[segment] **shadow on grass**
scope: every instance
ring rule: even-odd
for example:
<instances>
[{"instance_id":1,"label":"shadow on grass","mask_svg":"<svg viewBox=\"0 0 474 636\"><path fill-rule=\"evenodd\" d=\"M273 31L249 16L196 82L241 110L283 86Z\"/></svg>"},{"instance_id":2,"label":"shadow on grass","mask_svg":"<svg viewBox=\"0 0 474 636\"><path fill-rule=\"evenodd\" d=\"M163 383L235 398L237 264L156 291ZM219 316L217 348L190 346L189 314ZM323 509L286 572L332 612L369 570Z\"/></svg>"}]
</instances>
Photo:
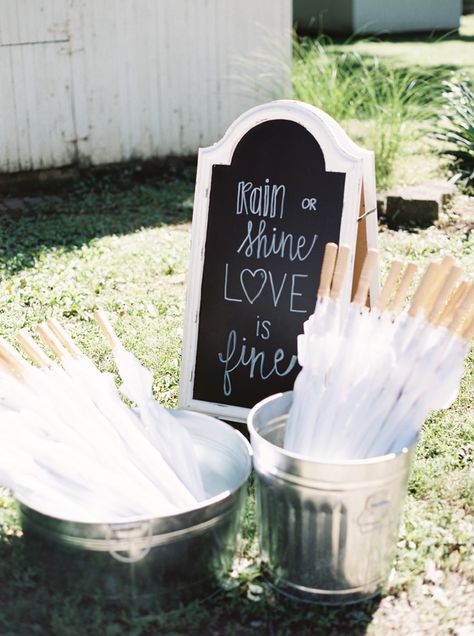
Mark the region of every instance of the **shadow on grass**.
<instances>
[{"instance_id":1,"label":"shadow on grass","mask_svg":"<svg viewBox=\"0 0 474 636\"><path fill-rule=\"evenodd\" d=\"M249 636L257 634L279 636L340 636L344 635L361 636L365 633L380 602L377 598L364 603L343 607L326 607L298 603L277 595L270 589L257 572L250 580L243 577L230 590L222 591L205 601L194 601L165 611L157 598L133 598L128 595L112 599L102 598L100 588L93 585L93 576L88 576L87 590L80 580L72 580L67 590L58 586L48 575L49 560L46 552L41 559L31 557L25 546L24 537L0 537L0 606L0 633L4 636L29 636L33 634L80 636L84 634L99 634L146 636L171 634L175 636L232 635ZM64 571L68 572L68 563L64 562Z\"/></svg>"},{"instance_id":2,"label":"shadow on grass","mask_svg":"<svg viewBox=\"0 0 474 636\"><path fill-rule=\"evenodd\" d=\"M110 557L111 567L105 572L91 564L96 559L93 552L80 550L79 558L65 546L56 545L19 532L20 522L14 504L0 511L0 635L5 636L30 636L36 634L51 636L82 636L86 634L101 634L113 636L208 636L267 636L362 636L371 622L380 602L380 598L344 607L317 606L294 601L276 594L266 581L257 566L251 565L234 578L229 578L222 589L205 600L180 603L176 595L163 601L160 591L146 588L146 596L133 597L127 572L133 565L118 562ZM103 596L102 585L119 565L125 569L117 580L121 594L112 598ZM249 500L242 530L243 541L251 542L255 532L252 514L253 505Z\"/></svg>"},{"instance_id":3,"label":"shadow on grass","mask_svg":"<svg viewBox=\"0 0 474 636\"><path fill-rule=\"evenodd\" d=\"M33 265L42 253L55 249L73 251L103 236L129 234L143 228L174 224L186 223L191 220L195 173L194 166L182 164L178 169L171 163L157 175L138 172L134 169L120 168L107 171L86 173L81 179L66 186L61 183L55 197L46 196L29 188L28 195L34 195L34 205L26 203L24 209L13 215L0 216L0 277L12 275ZM21 202L21 193L17 191L14 195Z\"/></svg>"},{"instance_id":4,"label":"shadow on grass","mask_svg":"<svg viewBox=\"0 0 474 636\"><path fill-rule=\"evenodd\" d=\"M443 42L470 42L474 41L474 35L466 35L456 30L445 32L441 31L425 32L416 31L408 33L381 32L373 35L361 34L354 33L350 36L327 33L323 35L329 35L334 44L342 45L355 43L360 41L369 42L393 43L430 44L437 44ZM303 28L298 30L298 34L304 37L321 37L322 33L317 34L317 28Z\"/></svg>"}]
</instances>

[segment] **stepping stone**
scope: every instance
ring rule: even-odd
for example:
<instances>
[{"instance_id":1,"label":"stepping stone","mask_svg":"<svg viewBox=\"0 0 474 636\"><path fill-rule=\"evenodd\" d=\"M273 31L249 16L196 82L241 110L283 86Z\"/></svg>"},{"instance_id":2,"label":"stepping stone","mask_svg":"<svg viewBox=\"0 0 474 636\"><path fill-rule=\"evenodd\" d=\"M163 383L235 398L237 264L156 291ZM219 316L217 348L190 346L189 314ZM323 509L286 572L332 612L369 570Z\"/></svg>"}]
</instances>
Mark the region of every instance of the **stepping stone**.
<instances>
[{"instance_id":1,"label":"stepping stone","mask_svg":"<svg viewBox=\"0 0 474 636\"><path fill-rule=\"evenodd\" d=\"M2 205L9 211L15 212L26 209L28 207L25 203L23 198L7 198L2 201Z\"/></svg>"},{"instance_id":2,"label":"stepping stone","mask_svg":"<svg viewBox=\"0 0 474 636\"><path fill-rule=\"evenodd\" d=\"M388 225L394 227L405 225L427 226L437 222L440 213L453 197L456 191L455 186L446 182L434 181L417 185L398 188L387 194L385 213Z\"/></svg>"}]
</instances>

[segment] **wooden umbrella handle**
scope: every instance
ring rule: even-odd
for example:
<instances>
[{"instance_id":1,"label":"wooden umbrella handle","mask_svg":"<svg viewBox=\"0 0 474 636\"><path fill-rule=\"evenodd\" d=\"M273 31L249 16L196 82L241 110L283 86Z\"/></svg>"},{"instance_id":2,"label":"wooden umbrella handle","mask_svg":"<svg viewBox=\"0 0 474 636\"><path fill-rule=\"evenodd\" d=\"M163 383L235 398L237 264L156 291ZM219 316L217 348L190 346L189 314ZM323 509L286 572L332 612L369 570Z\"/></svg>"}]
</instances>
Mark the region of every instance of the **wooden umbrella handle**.
<instances>
[{"instance_id":1,"label":"wooden umbrella handle","mask_svg":"<svg viewBox=\"0 0 474 636\"><path fill-rule=\"evenodd\" d=\"M67 352L60 342L55 336L52 331L49 327L45 321L44 323L37 325L36 329L41 339L60 360Z\"/></svg>"},{"instance_id":2,"label":"wooden umbrella handle","mask_svg":"<svg viewBox=\"0 0 474 636\"><path fill-rule=\"evenodd\" d=\"M434 323L438 326L446 327L452 319L457 308L469 289L469 282L466 280L462 280L454 292L449 299L443 310Z\"/></svg>"},{"instance_id":3,"label":"wooden umbrella handle","mask_svg":"<svg viewBox=\"0 0 474 636\"><path fill-rule=\"evenodd\" d=\"M469 287L469 288L458 305L452 318L448 326L448 330L452 332L452 333L456 333L461 326L466 317L470 315L474 302L474 282L472 282Z\"/></svg>"},{"instance_id":4,"label":"wooden umbrella handle","mask_svg":"<svg viewBox=\"0 0 474 636\"><path fill-rule=\"evenodd\" d=\"M350 253L350 247L347 245L340 245L338 251L334 272L333 277L330 295L332 299L336 300L340 297L344 284L345 277L349 261Z\"/></svg>"},{"instance_id":5,"label":"wooden umbrella handle","mask_svg":"<svg viewBox=\"0 0 474 636\"><path fill-rule=\"evenodd\" d=\"M64 349L74 357L78 358L82 356L82 353L65 329L61 325L55 318L50 318L45 322L51 331L60 343Z\"/></svg>"},{"instance_id":6,"label":"wooden umbrella handle","mask_svg":"<svg viewBox=\"0 0 474 636\"><path fill-rule=\"evenodd\" d=\"M461 268L457 266L452 266L449 271L433 303L430 311L428 315L428 321L436 325L436 320L443 308L462 272Z\"/></svg>"},{"instance_id":7,"label":"wooden umbrella handle","mask_svg":"<svg viewBox=\"0 0 474 636\"><path fill-rule=\"evenodd\" d=\"M409 288L417 270L417 266L414 262L409 262L406 267L401 280L399 286L391 303L389 306L389 310L393 313L396 314L401 310L402 306L405 301L407 297Z\"/></svg>"},{"instance_id":8,"label":"wooden umbrella handle","mask_svg":"<svg viewBox=\"0 0 474 636\"><path fill-rule=\"evenodd\" d=\"M384 311L395 287L396 282L400 274L403 267L403 262L395 259L392 264L380 294L374 307L380 312Z\"/></svg>"},{"instance_id":9,"label":"wooden umbrella handle","mask_svg":"<svg viewBox=\"0 0 474 636\"><path fill-rule=\"evenodd\" d=\"M121 343L112 326L104 310L97 310L94 315L97 322L104 335L108 341L112 349L118 346L121 346Z\"/></svg>"},{"instance_id":10,"label":"wooden umbrella handle","mask_svg":"<svg viewBox=\"0 0 474 636\"><path fill-rule=\"evenodd\" d=\"M465 325L464 325L462 330L461 337L469 343L472 337L473 339L474 335L474 313L473 311L466 321Z\"/></svg>"},{"instance_id":11,"label":"wooden umbrella handle","mask_svg":"<svg viewBox=\"0 0 474 636\"><path fill-rule=\"evenodd\" d=\"M367 253L365 257L356 292L353 299L353 303L361 305L365 304L370 285L378 262L378 251L372 248L367 251Z\"/></svg>"},{"instance_id":12,"label":"wooden umbrella handle","mask_svg":"<svg viewBox=\"0 0 474 636\"><path fill-rule=\"evenodd\" d=\"M319 288L317 298L328 297L330 293L331 280L332 280L338 249L337 243L326 243L321 272Z\"/></svg>"},{"instance_id":13,"label":"wooden umbrella handle","mask_svg":"<svg viewBox=\"0 0 474 636\"><path fill-rule=\"evenodd\" d=\"M13 374L17 379L24 380L24 375L29 366L27 362L20 355L7 341L0 337L0 359L4 364L9 373Z\"/></svg>"},{"instance_id":14,"label":"wooden umbrella handle","mask_svg":"<svg viewBox=\"0 0 474 636\"><path fill-rule=\"evenodd\" d=\"M430 287L434 284L436 276L438 272L439 264L431 262L428 266L417 288L408 312L411 317L413 317L424 311L425 304L430 294Z\"/></svg>"},{"instance_id":15,"label":"wooden umbrella handle","mask_svg":"<svg viewBox=\"0 0 474 636\"><path fill-rule=\"evenodd\" d=\"M17 340L23 349L38 366L42 368L49 368L53 365L52 361L37 344L26 329L21 329L16 335Z\"/></svg>"}]
</instances>

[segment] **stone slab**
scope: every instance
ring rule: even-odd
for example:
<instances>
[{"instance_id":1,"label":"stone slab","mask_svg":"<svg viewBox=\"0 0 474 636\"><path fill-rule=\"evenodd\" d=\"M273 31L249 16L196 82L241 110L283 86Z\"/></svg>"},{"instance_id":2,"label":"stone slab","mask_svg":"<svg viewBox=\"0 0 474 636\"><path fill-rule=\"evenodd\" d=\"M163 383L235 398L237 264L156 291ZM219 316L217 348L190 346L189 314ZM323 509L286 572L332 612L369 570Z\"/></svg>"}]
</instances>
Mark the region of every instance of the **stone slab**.
<instances>
[{"instance_id":1,"label":"stone slab","mask_svg":"<svg viewBox=\"0 0 474 636\"><path fill-rule=\"evenodd\" d=\"M396 188L387 194L385 208L385 214L388 225L394 227L406 224L411 225L426 226L434 223L438 220L440 212L449 204L456 191L456 187L446 181L433 181L416 185Z\"/></svg>"}]
</instances>

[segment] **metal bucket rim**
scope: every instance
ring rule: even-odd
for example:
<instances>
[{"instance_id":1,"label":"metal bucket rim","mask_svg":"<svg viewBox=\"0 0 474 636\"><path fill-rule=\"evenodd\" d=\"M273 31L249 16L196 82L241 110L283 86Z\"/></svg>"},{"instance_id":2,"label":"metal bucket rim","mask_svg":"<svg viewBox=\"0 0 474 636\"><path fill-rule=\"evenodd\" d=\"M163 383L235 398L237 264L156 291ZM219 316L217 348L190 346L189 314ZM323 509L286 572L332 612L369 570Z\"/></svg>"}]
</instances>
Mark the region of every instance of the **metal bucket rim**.
<instances>
[{"instance_id":1,"label":"metal bucket rim","mask_svg":"<svg viewBox=\"0 0 474 636\"><path fill-rule=\"evenodd\" d=\"M252 462L251 460L253 453L251 446L246 438L238 431L228 424L210 416L184 409L175 409L179 412L212 420L229 429L236 434L239 441L247 451L248 455L247 465L242 479L231 489L225 490L192 506L178 512L152 516L148 515L129 517L124 518L119 521L112 521L104 519L93 521L82 521L64 516L55 516L40 509L39 507L31 505L26 499L14 493L16 499L19 503L35 512L51 519L63 522L86 526L97 525L106 525L112 528L118 528L123 526L155 521L159 519L167 519L171 518L178 519L190 513L213 506L226 500L231 498L234 494L238 492L247 481L252 469Z\"/></svg>"},{"instance_id":2,"label":"metal bucket rim","mask_svg":"<svg viewBox=\"0 0 474 636\"><path fill-rule=\"evenodd\" d=\"M384 455L361 459L332 461L328 460L321 460L305 455L289 451L280 446L278 446L269 441L258 432L253 423L255 415L262 407L271 402L290 395L293 391L287 391L271 395L265 398L253 406L248 415L247 422L247 427L250 434L258 438L259 442L270 449L279 453L283 456L293 460L302 461L315 465L339 466L343 467L352 466L362 466L374 464L380 464L384 462L389 462L409 452L410 448L405 447L398 453L389 453Z\"/></svg>"}]
</instances>

